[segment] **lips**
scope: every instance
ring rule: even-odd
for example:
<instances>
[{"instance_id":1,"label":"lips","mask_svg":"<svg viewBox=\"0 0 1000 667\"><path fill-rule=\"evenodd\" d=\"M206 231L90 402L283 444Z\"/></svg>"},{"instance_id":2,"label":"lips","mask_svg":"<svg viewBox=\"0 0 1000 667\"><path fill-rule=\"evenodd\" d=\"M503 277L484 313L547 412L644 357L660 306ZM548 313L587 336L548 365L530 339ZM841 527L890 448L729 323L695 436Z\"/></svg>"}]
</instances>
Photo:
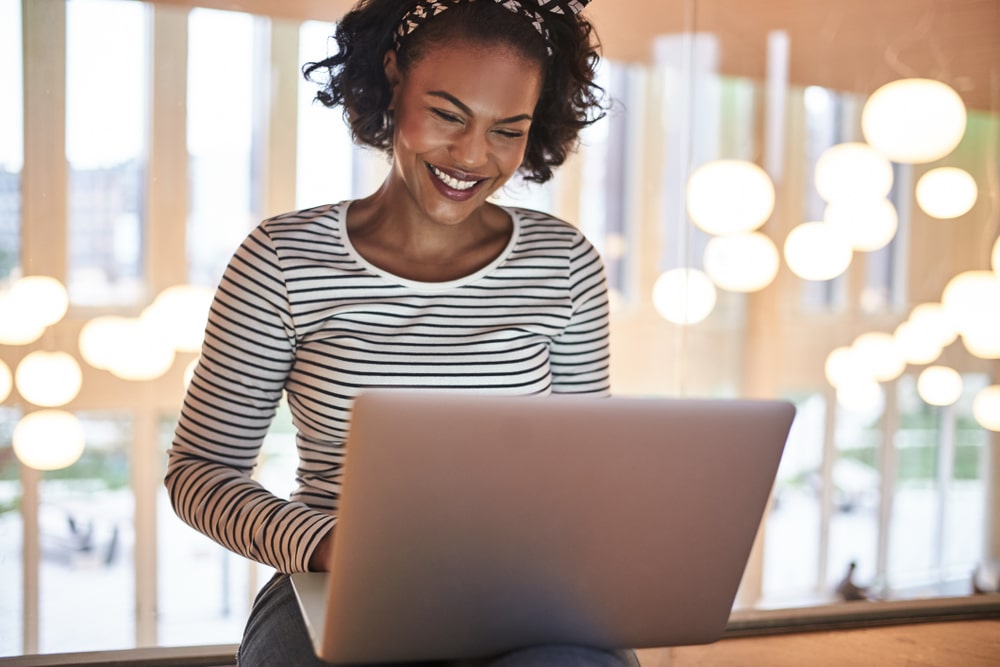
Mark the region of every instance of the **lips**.
<instances>
[{"instance_id":1,"label":"lips","mask_svg":"<svg viewBox=\"0 0 1000 667\"><path fill-rule=\"evenodd\" d=\"M482 178L475 178L465 173L442 169L428 163L427 168L431 179L437 190L450 199L457 201L464 201L473 197L488 179Z\"/></svg>"}]
</instances>

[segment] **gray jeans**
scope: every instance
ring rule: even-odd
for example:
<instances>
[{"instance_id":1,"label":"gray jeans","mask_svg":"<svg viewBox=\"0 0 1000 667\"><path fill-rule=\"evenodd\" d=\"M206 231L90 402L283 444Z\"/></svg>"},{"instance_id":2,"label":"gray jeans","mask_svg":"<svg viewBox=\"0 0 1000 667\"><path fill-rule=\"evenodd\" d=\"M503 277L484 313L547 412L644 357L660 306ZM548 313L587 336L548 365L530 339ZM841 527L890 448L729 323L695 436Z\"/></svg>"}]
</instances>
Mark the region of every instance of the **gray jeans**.
<instances>
[{"instance_id":1,"label":"gray jeans","mask_svg":"<svg viewBox=\"0 0 1000 667\"><path fill-rule=\"evenodd\" d=\"M237 658L238 667L329 667L329 663L316 658L288 576L277 574L258 593L246 626ZM434 663L405 663L410 667L418 664L437 667L541 667L553 665L571 667L639 667L639 662L632 651L611 652L587 647L554 645L519 650L490 658Z\"/></svg>"}]
</instances>

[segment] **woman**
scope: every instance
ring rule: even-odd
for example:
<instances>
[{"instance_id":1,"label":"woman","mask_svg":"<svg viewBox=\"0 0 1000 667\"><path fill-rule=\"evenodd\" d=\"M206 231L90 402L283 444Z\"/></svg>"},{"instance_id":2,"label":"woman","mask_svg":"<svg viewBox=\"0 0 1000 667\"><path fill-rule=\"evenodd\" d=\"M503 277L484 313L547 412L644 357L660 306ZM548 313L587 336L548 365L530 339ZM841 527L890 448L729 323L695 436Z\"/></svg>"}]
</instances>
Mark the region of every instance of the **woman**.
<instances>
[{"instance_id":1,"label":"woman","mask_svg":"<svg viewBox=\"0 0 1000 667\"><path fill-rule=\"evenodd\" d=\"M312 664L315 660L285 572L326 569L336 522L343 449L352 400L365 386L427 387L512 394L608 393L607 291L599 255L574 227L542 213L497 206L488 200L514 174L543 183L565 159L581 129L600 116L600 89L593 81L597 57L590 24L577 14L583 3L573 0L362 0L337 26L338 53L304 69L308 77L328 77L318 97L327 106L342 106L356 141L391 154L392 168L381 187L367 198L282 215L261 223L237 250L222 279L211 312L202 355L186 397L169 458L166 484L179 517L233 551L276 568L279 572L258 595L240 647L240 665ZM250 478L260 445L284 391L298 432L297 488L289 501L274 496ZM499 657L499 664L634 664L632 653L614 654L577 647L547 647Z\"/></svg>"}]
</instances>

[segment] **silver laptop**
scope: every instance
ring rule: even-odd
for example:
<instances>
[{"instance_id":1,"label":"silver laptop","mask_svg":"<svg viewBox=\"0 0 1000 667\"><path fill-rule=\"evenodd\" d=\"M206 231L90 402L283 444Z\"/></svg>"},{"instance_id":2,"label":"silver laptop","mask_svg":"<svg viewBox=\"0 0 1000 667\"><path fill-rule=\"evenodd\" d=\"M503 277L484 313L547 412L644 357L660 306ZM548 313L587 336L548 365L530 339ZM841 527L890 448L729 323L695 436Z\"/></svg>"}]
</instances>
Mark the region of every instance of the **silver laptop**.
<instances>
[{"instance_id":1,"label":"silver laptop","mask_svg":"<svg viewBox=\"0 0 1000 667\"><path fill-rule=\"evenodd\" d=\"M318 655L329 662L354 663L443 659L490 655L532 645L577 644L607 648L641 648L708 643L721 637L771 489L795 409L785 401L644 398L504 397L423 391L381 390L362 394L354 405L349 435L344 486L330 572L293 575L292 580Z\"/></svg>"}]
</instances>

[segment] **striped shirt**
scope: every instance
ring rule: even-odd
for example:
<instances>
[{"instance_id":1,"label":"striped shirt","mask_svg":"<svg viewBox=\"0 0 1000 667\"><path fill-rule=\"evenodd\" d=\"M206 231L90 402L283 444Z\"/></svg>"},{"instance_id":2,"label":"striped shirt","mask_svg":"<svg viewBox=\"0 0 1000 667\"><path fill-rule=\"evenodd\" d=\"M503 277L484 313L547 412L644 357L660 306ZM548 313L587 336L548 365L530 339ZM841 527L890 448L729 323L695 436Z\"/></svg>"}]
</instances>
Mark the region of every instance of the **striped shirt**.
<instances>
[{"instance_id":1,"label":"striped shirt","mask_svg":"<svg viewBox=\"0 0 1000 667\"><path fill-rule=\"evenodd\" d=\"M520 395L558 393L609 393L608 304L603 264L597 252L575 227L544 214L523 209L506 208L514 223L510 243L492 263L471 275L449 282L428 283L402 279L368 263L352 246L344 228L349 201L274 217L257 226L236 251L222 278L211 309L201 356L186 395L169 455L166 483L175 511L187 523L233 551L286 572L305 571L312 551L336 520L346 435L353 398L365 387L428 388ZM289 499L278 498L250 477L260 449L283 393L293 416L299 460L294 491Z\"/></svg>"}]
</instances>

